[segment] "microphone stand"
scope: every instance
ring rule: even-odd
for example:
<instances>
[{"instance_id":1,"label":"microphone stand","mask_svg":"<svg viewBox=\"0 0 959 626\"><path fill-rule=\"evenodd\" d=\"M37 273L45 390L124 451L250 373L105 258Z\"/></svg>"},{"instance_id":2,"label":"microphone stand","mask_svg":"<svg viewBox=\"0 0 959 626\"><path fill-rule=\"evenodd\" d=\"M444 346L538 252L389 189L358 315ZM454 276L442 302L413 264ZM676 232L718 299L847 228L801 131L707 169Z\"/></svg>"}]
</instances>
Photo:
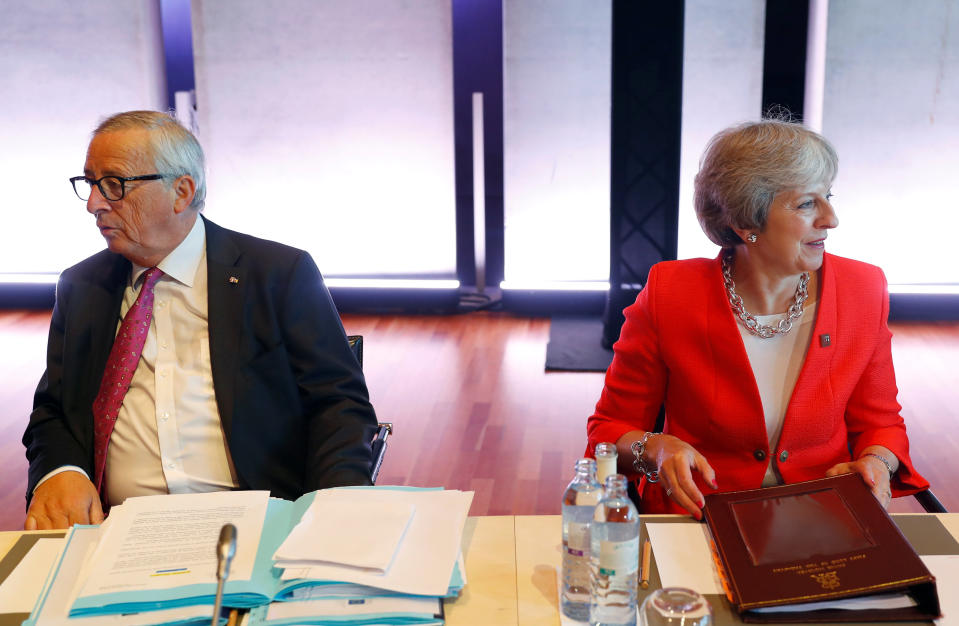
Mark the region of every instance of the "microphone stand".
<instances>
[{"instance_id":1,"label":"microphone stand","mask_svg":"<svg viewBox=\"0 0 959 626\"><path fill-rule=\"evenodd\" d=\"M224 584L228 576L230 565L235 554L237 529L233 524L227 523L221 529L216 547L217 563L217 586L211 626L219 626L219 622Z\"/></svg>"}]
</instances>

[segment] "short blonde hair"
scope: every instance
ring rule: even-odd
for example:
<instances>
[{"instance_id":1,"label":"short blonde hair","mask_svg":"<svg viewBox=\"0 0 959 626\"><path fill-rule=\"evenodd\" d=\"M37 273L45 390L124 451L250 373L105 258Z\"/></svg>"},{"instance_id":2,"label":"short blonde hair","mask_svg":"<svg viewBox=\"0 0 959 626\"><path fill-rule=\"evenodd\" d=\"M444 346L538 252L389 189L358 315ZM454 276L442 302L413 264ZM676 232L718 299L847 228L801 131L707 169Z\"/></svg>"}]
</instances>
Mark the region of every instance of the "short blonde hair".
<instances>
[{"instance_id":1,"label":"short blonde hair","mask_svg":"<svg viewBox=\"0 0 959 626\"><path fill-rule=\"evenodd\" d=\"M821 183L830 186L838 171L838 155L825 138L795 122L777 119L766 119L761 121L745 123L722 130L710 140L700 161L700 168L694 182L694 206L701 226L710 240L722 247L733 247L743 242L733 228L762 231L765 227L769 208L776 194L787 189Z\"/></svg>"}]
</instances>

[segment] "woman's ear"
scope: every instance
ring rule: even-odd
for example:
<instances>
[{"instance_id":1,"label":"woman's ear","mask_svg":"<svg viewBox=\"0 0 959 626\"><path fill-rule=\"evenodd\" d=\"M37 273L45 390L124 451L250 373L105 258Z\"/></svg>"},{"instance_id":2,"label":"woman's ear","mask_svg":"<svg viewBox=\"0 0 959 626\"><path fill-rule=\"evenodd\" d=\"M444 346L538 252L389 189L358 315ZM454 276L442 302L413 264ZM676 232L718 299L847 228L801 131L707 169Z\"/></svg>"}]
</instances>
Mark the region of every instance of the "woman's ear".
<instances>
[{"instance_id":1,"label":"woman's ear","mask_svg":"<svg viewBox=\"0 0 959 626\"><path fill-rule=\"evenodd\" d=\"M730 228L738 236L742 243L755 243L757 237L755 232L751 230L742 229L736 228Z\"/></svg>"}]
</instances>

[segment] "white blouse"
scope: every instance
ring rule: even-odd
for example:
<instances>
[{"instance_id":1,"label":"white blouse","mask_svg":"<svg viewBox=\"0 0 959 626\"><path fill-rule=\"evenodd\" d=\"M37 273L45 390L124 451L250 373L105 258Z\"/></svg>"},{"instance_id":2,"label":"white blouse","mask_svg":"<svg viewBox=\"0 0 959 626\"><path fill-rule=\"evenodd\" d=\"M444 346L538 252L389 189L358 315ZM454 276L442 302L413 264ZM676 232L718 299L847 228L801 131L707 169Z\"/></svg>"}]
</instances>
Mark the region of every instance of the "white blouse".
<instances>
[{"instance_id":1,"label":"white blouse","mask_svg":"<svg viewBox=\"0 0 959 626\"><path fill-rule=\"evenodd\" d=\"M777 459L775 454L787 407L807 353L816 316L817 302L807 300L802 316L793 322L793 329L785 335L776 335L768 339L764 339L750 333L740 324L736 324L739 328L762 402L770 452L769 463L762 483L763 487L781 484L782 479L776 468ZM760 324L776 326L783 314L756 316Z\"/></svg>"}]
</instances>

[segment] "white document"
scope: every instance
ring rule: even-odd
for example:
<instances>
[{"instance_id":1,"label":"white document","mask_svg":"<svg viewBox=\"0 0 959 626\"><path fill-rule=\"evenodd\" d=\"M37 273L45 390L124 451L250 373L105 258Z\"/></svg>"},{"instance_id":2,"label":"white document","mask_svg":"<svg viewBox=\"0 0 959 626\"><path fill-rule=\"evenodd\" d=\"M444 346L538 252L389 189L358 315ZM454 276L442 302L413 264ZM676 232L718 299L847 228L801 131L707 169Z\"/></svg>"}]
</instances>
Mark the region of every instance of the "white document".
<instances>
[{"instance_id":1,"label":"white document","mask_svg":"<svg viewBox=\"0 0 959 626\"><path fill-rule=\"evenodd\" d=\"M231 523L237 527L237 549L231 568L231 579L250 579L267 509L269 493L265 491L226 491L203 494L160 495L129 498L121 505L112 510L92 559L81 593L83 597L123 591L177 587L183 585L205 583L215 580L216 566L215 548L222 524Z\"/></svg>"},{"instance_id":2,"label":"white document","mask_svg":"<svg viewBox=\"0 0 959 626\"><path fill-rule=\"evenodd\" d=\"M941 613L943 617L935 621L938 626L959 626L959 596L956 592L959 588L959 555L921 555L920 557L937 581L937 587Z\"/></svg>"},{"instance_id":3,"label":"white document","mask_svg":"<svg viewBox=\"0 0 959 626\"><path fill-rule=\"evenodd\" d=\"M300 567L320 563L334 564L374 570L380 574L385 573L397 552L401 541L413 518L415 508L413 503L380 497L383 491L364 489L328 489L317 492L310 507L272 557L284 567Z\"/></svg>"},{"instance_id":4,"label":"white document","mask_svg":"<svg viewBox=\"0 0 959 626\"><path fill-rule=\"evenodd\" d=\"M703 524L666 522L660 523L646 521L646 527L652 546L653 555L663 587L677 586L692 589L702 594L724 594L723 588L709 548L708 531Z\"/></svg>"},{"instance_id":5,"label":"white document","mask_svg":"<svg viewBox=\"0 0 959 626\"><path fill-rule=\"evenodd\" d=\"M441 596L447 593L455 562L460 550L461 538L473 493L454 490L417 491L395 490L369 490L384 502L406 502L415 506L415 514L404 536L394 560L386 573L328 564L314 565L307 568L284 570L284 580L303 578L354 583L408 594Z\"/></svg>"},{"instance_id":6,"label":"white document","mask_svg":"<svg viewBox=\"0 0 959 626\"><path fill-rule=\"evenodd\" d=\"M28 613L32 611L35 601L39 596L49 573L65 543L65 538L39 538L0 586L0 610L5 613Z\"/></svg>"},{"instance_id":7,"label":"white document","mask_svg":"<svg viewBox=\"0 0 959 626\"><path fill-rule=\"evenodd\" d=\"M160 622L172 622L210 615L212 610L210 606L181 607L173 609L137 614L114 615L108 616L68 617L75 595L76 580L83 567L84 560L94 550L100 535L100 529L95 527L76 527L71 530L71 548L63 557L55 578L49 582L49 589L38 615L31 615L41 626L94 626L105 624L120 626L139 626L153 624ZM31 598L31 604L41 594L36 592Z\"/></svg>"}]
</instances>

